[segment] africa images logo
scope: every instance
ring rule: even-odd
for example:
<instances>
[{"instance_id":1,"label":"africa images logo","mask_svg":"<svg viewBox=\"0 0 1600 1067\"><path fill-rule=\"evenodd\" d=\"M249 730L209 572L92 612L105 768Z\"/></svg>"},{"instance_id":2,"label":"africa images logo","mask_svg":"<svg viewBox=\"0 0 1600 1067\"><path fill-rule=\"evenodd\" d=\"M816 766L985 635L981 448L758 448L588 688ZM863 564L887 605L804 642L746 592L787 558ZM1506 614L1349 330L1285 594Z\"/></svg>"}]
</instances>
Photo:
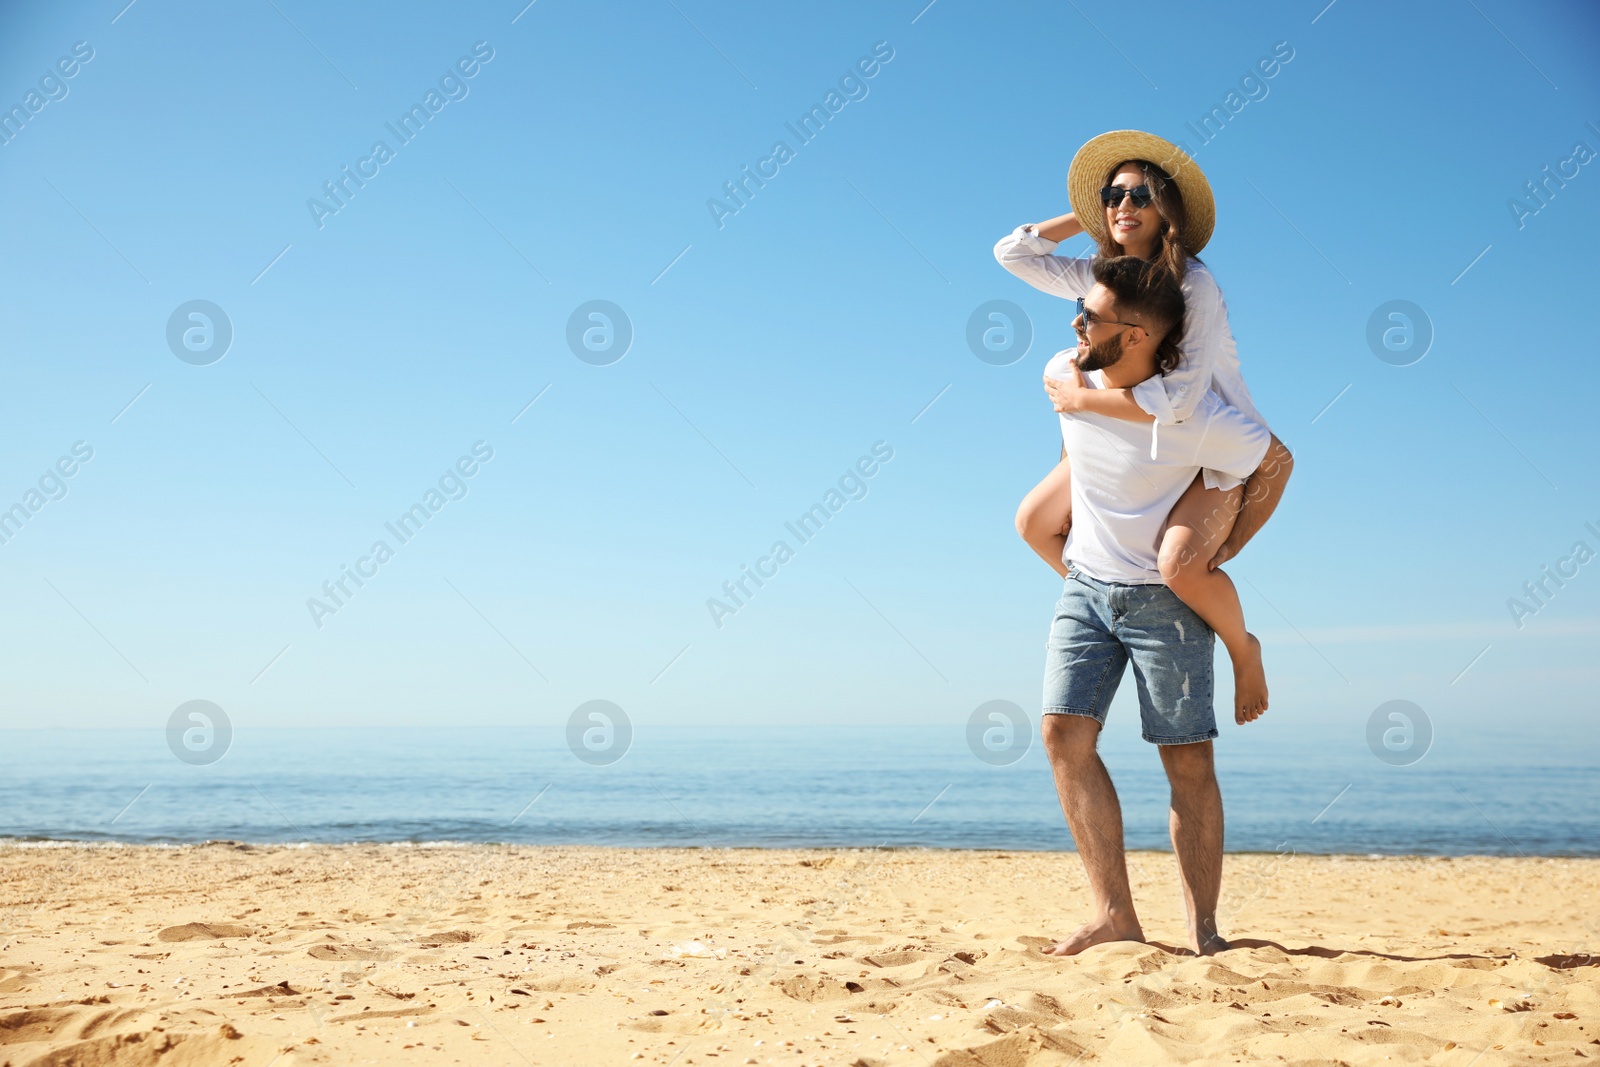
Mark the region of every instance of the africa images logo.
<instances>
[{"instance_id":1,"label":"africa images logo","mask_svg":"<svg viewBox=\"0 0 1600 1067\"><path fill-rule=\"evenodd\" d=\"M754 169L748 164L743 165L737 178L724 182L723 189L726 201L712 196L705 204L718 230L724 229L727 218L737 215L769 181L777 177L782 168L797 157L797 148L806 146L821 133L832 119L843 111L848 103L866 100L870 90L868 80L876 76L895 56L895 49L884 39L874 44L870 55L862 56L837 79L837 89L830 88L819 103L815 103L797 119L785 123L785 128L794 138L796 147L781 139L774 142L768 154L756 162Z\"/></svg>"},{"instance_id":2,"label":"africa images logo","mask_svg":"<svg viewBox=\"0 0 1600 1067\"><path fill-rule=\"evenodd\" d=\"M413 104L395 122L386 122L385 127L395 138L395 146L381 139L374 142L368 155L358 160L353 170L349 164L342 165L338 178L324 182L323 191L327 201L315 197L308 198L306 205L318 230L324 229L326 219L340 212L369 181L376 178L383 167L397 157L398 148L410 144L449 103L464 101L470 92L469 82L495 57L495 50L484 40L472 45L471 54L462 56L438 78L437 88L429 87L421 101Z\"/></svg>"},{"instance_id":3,"label":"africa images logo","mask_svg":"<svg viewBox=\"0 0 1600 1067\"><path fill-rule=\"evenodd\" d=\"M782 565L794 558L798 546L803 546L817 536L828 522L850 502L864 499L869 493L869 482L894 456L894 449L887 441L879 440L872 445L870 455L863 455L837 479L837 488L829 487L818 501L792 521L785 521L784 527L797 543L793 546L781 538L773 543L767 554L757 559L753 569L747 564L741 564L739 576L724 582L722 590L726 598L708 597L706 603L711 621L717 630L723 628L725 617L737 614L769 580L777 576Z\"/></svg>"},{"instance_id":4,"label":"africa images logo","mask_svg":"<svg viewBox=\"0 0 1600 1067\"><path fill-rule=\"evenodd\" d=\"M434 515L442 511L449 502L463 500L470 491L469 483L495 455L493 447L481 440L473 444L470 455L463 455L439 477L435 486L430 486L418 501L383 526L396 542L393 547L384 539L375 540L366 554L356 560L354 566L342 563L339 576L322 583L322 598L315 596L307 598L306 605L312 621L319 631L324 625L324 618L338 613L368 581L377 577L382 566L394 558L398 548L413 540Z\"/></svg>"}]
</instances>

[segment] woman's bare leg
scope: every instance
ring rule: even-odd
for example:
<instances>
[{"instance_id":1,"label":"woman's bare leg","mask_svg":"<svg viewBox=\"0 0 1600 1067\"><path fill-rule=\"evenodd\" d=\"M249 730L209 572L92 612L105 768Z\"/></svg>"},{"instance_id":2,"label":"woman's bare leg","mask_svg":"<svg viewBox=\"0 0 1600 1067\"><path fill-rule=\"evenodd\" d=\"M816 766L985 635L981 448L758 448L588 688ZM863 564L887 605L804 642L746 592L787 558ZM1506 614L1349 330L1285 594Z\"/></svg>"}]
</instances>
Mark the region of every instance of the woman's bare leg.
<instances>
[{"instance_id":1,"label":"woman's bare leg","mask_svg":"<svg viewBox=\"0 0 1600 1067\"><path fill-rule=\"evenodd\" d=\"M1259 640L1246 630L1242 606L1234 585L1223 571L1209 569L1210 561L1231 532L1243 500L1243 487L1225 491L1206 488L1199 474L1174 507L1164 531L1159 555L1159 571L1171 590L1213 629L1230 654L1235 674L1235 718L1238 725L1253 721L1268 709L1268 692Z\"/></svg>"},{"instance_id":2,"label":"woman's bare leg","mask_svg":"<svg viewBox=\"0 0 1600 1067\"><path fill-rule=\"evenodd\" d=\"M1043 480L1027 494L1019 506L1015 522L1018 533L1064 579L1067 571L1062 559L1071 517L1070 469L1068 459L1064 458Z\"/></svg>"}]
</instances>

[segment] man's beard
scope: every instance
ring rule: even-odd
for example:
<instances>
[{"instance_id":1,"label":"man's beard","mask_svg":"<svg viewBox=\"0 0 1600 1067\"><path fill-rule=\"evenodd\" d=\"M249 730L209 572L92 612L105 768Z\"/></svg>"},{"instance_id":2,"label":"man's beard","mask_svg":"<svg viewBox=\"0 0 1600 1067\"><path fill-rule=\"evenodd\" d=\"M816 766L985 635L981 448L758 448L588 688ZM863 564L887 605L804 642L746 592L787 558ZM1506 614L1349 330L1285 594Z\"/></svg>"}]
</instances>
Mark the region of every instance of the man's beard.
<instances>
[{"instance_id":1,"label":"man's beard","mask_svg":"<svg viewBox=\"0 0 1600 1067\"><path fill-rule=\"evenodd\" d=\"M1098 345L1091 344L1088 353L1079 355L1076 362L1079 370L1086 372L1105 369L1119 362L1123 355L1122 333L1118 334L1109 340Z\"/></svg>"}]
</instances>

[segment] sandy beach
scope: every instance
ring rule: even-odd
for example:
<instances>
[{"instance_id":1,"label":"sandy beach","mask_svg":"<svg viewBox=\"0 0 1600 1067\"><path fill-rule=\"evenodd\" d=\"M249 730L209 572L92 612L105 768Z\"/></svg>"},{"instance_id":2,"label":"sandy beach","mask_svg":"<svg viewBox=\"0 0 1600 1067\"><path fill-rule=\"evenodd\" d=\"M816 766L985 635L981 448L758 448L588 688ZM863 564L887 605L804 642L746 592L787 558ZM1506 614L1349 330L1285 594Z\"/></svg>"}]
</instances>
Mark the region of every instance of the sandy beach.
<instances>
[{"instance_id":1,"label":"sandy beach","mask_svg":"<svg viewBox=\"0 0 1600 1067\"><path fill-rule=\"evenodd\" d=\"M509 1064L1065 1065L1075 1063L1522 1064L1600 1059L1600 923L1594 919L1600 860L1228 855L1221 918L1237 948L1209 960L1183 954L1180 892L1170 855L1134 852L1128 860L1148 944L1113 943L1066 960L1039 956L1034 947L1071 931L1085 915L1084 881L1075 855L1059 853L609 849L490 846L192 846L0 846L0 1065L458 1063Z\"/></svg>"}]
</instances>

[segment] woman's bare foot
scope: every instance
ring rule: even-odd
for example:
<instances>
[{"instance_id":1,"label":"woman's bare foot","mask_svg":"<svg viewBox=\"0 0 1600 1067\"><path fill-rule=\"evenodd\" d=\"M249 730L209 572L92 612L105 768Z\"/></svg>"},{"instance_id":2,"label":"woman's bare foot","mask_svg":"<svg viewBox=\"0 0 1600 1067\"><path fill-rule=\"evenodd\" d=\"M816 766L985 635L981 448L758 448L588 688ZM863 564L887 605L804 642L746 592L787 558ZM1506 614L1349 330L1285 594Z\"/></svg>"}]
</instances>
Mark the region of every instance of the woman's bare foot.
<instances>
[{"instance_id":1,"label":"woman's bare foot","mask_svg":"<svg viewBox=\"0 0 1600 1067\"><path fill-rule=\"evenodd\" d=\"M1136 920L1120 923L1110 917L1101 917L1086 923L1066 939L1049 948L1040 950L1043 954L1061 956L1075 955L1092 946L1113 941L1132 941L1143 942L1142 929Z\"/></svg>"},{"instance_id":2,"label":"woman's bare foot","mask_svg":"<svg viewBox=\"0 0 1600 1067\"><path fill-rule=\"evenodd\" d=\"M1234 946L1219 935L1212 933L1196 943L1196 954L1202 956L1210 956L1230 949Z\"/></svg>"},{"instance_id":3,"label":"woman's bare foot","mask_svg":"<svg viewBox=\"0 0 1600 1067\"><path fill-rule=\"evenodd\" d=\"M1247 647L1242 655L1234 656L1236 723L1242 725L1260 717L1268 709L1268 692L1260 641L1252 634L1246 633Z\"/></svg>"}]
</instances>

